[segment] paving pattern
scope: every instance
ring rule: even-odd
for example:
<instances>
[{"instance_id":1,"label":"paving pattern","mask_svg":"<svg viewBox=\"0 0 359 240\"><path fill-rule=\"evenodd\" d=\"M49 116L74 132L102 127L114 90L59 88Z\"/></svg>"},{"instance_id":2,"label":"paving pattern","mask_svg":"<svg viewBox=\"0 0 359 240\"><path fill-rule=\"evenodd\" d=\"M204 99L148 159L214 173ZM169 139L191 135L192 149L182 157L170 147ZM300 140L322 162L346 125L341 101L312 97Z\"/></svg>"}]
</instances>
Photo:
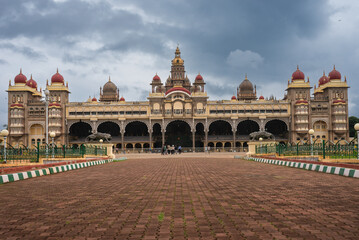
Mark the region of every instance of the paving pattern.
<instances>
[{"instance_id":1,"label":"paving pattern","mask_svg":"<svg viewBox=\"0 0 359 240\"><path fill-rule=\"evenodd\" d=\"M0 239L357 239L359 232L359 180L350 178L229 158L177 158L171 156L167 158L135 159L22 181L0 185L0 220Z\"/></svg>"}]
</instances>

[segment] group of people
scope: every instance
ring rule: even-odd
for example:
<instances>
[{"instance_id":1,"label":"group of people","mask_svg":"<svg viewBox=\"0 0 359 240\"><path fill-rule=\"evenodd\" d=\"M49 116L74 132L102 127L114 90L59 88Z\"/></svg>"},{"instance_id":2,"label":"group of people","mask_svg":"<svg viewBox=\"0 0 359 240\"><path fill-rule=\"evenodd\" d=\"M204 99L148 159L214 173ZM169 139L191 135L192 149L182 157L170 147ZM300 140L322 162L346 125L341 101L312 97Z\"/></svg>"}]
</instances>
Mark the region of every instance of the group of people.
<instances>
[{"instance_id":1,"label":"group of people","mask_svg":"<svg viewBox=\"0 0 359 240\"><path fill-rule=\"evenodd\" d=\"M162 155L169 154L181 154L182 150L182 147L180 146L176 147L178 146L171 145L173 146L169 145L163 145L161 149L161 153Z\"/></svg>"}]
</instances>

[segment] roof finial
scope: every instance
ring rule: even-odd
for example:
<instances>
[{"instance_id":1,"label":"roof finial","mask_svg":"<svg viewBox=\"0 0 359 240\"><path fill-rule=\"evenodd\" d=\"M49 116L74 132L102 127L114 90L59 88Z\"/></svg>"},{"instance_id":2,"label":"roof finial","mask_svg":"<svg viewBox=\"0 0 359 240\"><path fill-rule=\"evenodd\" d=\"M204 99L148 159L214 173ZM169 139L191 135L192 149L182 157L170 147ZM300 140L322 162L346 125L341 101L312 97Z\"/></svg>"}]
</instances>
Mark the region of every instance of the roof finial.
<instances>
[{"instance_id":1,"label":"roof finial","mask_svg":"<svg viewBox=\"0 0 359 240\"><path fill-rule=\"evenodd\" d=\"M20 74L22 74L22 68L20 68Z\"/></svg>"},{"instance_id":2,"label":"roof finial","mask_svg":"<svg viewBox=\"0 0 359 240\"><path fill-rule=\"evenodd\" d=\"M249 80L247 78L247 73L245 73L245 80Z\"/></svg>"},{"instance_id":3,"label":"roof finial","mask_svg":"<svg viewBox=\"0 0 359 240\"><path fill-rule=\"evenodd\" d=\"M307 78L307 82L309 83L309 75Z\"/></svg>"},{"instance_id":4,"label":"roof finial","mask_svg":"<svg viewBox=\"0 0 359 240\"><path fill-rule=\"evenodd\" d=\"M347 81L346 76L344 76L345 80L346 83Z\"/></svg>"},{"instance_id":5,"label":"roof finial","mask_svg":"<svg viewBox=\"0 0 359 240\"><path fill-rule=\"evenodd\" d=\"M107 81L111 82L110 76L109 75L109 80Z\"/></svg>"},{"instance_id":6,"label":"roof finial","mask_svg":"<svg viewBox=\"0 0 359 240\"><path fill-rule=\"evenodd\" d=\"M11 78L9 81L9 86L11 86Z\"/></svg>"},{"instance_id":7,"label":"roof finial","mask_svg":"<svg viewBox=\"0 0 359 240\"><path fill-rule=\"evenodd\" d=\"M297 65L297 70L299 70L299 65Z\"/></svg>"},{"instance_id":8,"label":"roof finial","mask_svg":"<svg viewBox=\"0 0 359 240\"><path fill-rule=\"evenodd\" d=\"M335 70L335 63L333 66L333 70Z\"/></svg>"},{"instance_id":9,"label":"roof finial","mask_svg":"<svg viewBox=\"0 0 359 240\"><path fill-rule=\"evenodd\" d=\"M32 79L32 73L30 76L30 79Z\"/></svg>"},{"instance_id":10,"label":"roof finial","mask_svg":"<svg viewBox=\"0 0 359 240\"><path fill-rule=\"evenodd\" d=\"M323 69L323 76L325 76L325 71Z\"/></svg>"},{"instance_id":11,"label":"roof finial","mask_svg":"<svg viewBox=\"0 0 359 240\"><path fill-rule=\"evenodd\" d=\"M58 66L57 68L57 74L58 72Z\"/></svg>"},{"instance_id":12,"label":"roof finial","mask_svg":"<svg viewBox=\"0 0 359 240\"><path fill-rule=\"evenodd\" d=\"M46 86L48 86L48 78L46 81Z\"/></svg>"}]
</instances>

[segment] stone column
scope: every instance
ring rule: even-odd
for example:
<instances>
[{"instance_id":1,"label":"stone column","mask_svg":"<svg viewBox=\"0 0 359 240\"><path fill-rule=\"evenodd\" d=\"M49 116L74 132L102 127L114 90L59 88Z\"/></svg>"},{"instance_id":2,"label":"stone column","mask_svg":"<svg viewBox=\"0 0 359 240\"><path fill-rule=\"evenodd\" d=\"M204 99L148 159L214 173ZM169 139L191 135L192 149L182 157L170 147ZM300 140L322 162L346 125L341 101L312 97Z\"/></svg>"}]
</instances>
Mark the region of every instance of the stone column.
<instances>
[{"instance_id":1,"label":"stone column","mask_svg":"<svg viewBox=\"0 0 359 240\"><path fill-rule=\"evenodd\" d=\"M166 145L165 144L165 131L163 128L161 132L162 132L162 146Z\"/></svg>"},{"instance_id":2,"label":"stone column","mask_svg":"<svg viewBox=\"0 0 359 240\"><path fill-rule=\"evenodd\" d=\"M205 134L205 140L204 147L207 147L208 143L208 130L206 129L204 130Z\"/></svg>"},{"instance_id":3,"label":"stone column","mask_svg":"<svg viewBox=\"0 0 359 240\"><path fill-rule=\"evenodd\" d=\"M236 146L236 131L237 130L233 129L233 141L232 148L233 152Z\"/></svg>"},{"instance_id":4,"label":"stone column","mask_svg":"<svg viewBox=\"0 0 359 240\"><path fill-rule=\"evenodd\" d=\"M124 137L125 131L123 130L121 130L121 149L124 150L125 149L124 142Z\"/></svg>"},{"instance_id":5,"label":"stone column","mask_svg":"<svg viewBox=\"0 0 359 240\"><path fill-rule=\"evenodd\" d=\"M152 150L152 129L150 129L149 132L149 146Z\"/></svg>"},{"instance_id":6,"label":"stone column","mask_svg":"<svg viewBox=\"0 0 359 240\"><path fill-rule=\"evenodd\" d=\"M192 149L194 153L195 150L195 129L192 129Z\"/></svg>"}]
</instances>

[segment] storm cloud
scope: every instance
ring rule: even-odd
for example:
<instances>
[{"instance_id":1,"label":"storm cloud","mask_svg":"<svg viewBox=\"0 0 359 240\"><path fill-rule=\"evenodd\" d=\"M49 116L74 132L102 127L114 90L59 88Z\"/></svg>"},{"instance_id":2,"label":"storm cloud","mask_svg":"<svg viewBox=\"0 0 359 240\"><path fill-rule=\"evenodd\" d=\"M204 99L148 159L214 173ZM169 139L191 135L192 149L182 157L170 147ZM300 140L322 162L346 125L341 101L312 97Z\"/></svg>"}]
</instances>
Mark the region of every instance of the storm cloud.
<instances>
[{"instance_id":1,"label":"storm cloud","mask_svg":"<svg viewBox=\"0 0 359 240\"><path fill-rule=\"evenodd\" d=\"M0 69L4 86L1 95L3 106L0 110L2 117L2 123L6 123L6 89L8 80L14 78L21 67L28 78L31 73L40 86L44 87L46 82L55 73L57 66L69 85L71 92L71 101L85 101L89 95L98 97L99 89L107 80L109 76L120 87L120 94L128 100L143 101L150 90L149 84L156 71L164 82L168 77L175 48L179 44L189 78L193 81L199 71L207 83L207 91L211 99L229 99L247 73L249 79L257 86L258 92L266 97L274 94L278 99L283 97L287 82L297 65L309 77L313 87L324 70L329 74L334 63L343 76L346 75L350 86L350 114L359 116L359 111L354 103L359 99L358 88L355 83L359 71L356 65L359 59L359 47L356 40L359 36L356 28L359 22L357 15L359 4L355 1L325 0L309 1L266 0L192 1L160 0L156 1L74 0L43 0L19 1L3 0L0 7ZM271 93L262 89L271 89Z\"/></svg>"}]
</instances>

